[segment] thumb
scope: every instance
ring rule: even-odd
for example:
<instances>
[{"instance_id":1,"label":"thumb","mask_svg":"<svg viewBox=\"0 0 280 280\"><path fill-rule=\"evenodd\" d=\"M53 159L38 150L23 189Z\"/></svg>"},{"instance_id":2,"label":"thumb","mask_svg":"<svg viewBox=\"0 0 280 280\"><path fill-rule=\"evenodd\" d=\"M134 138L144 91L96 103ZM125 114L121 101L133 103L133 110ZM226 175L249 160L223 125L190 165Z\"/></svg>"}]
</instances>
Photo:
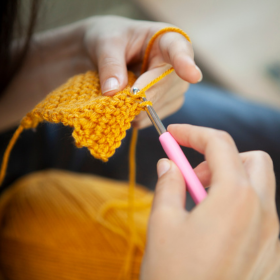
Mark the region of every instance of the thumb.
<instances>
[{"instance_id":1,"label":"thumb","mask_svg":"<svg viewBox=\"0 0 280 280\"><path fill-rule=\"evenodd\" d=\"M116 41L112 49L112 41L110 44L106 43L103 44L102 48L100 48L97 57L97 61L100 81L101 89L103 95L112 95L121 90L127 85L128 78L127 77L127 70L125 58L125 48L123 44L117 41Z\"/></svg>"},{"instance_id":2,"label":"thumb","mask_svg":"<svg viewBox=\"0 0 280 280\"><path fill-rule=\"evenodd\" d=\"M186 187L184 179L180 171L176 165L171 161L167 159L160 159L157 165L158 180L155 191L153 206L153 211L159 208L166 207L174 208L179 209L185 209L186 191Z\"/></svg>"}]
</instances>

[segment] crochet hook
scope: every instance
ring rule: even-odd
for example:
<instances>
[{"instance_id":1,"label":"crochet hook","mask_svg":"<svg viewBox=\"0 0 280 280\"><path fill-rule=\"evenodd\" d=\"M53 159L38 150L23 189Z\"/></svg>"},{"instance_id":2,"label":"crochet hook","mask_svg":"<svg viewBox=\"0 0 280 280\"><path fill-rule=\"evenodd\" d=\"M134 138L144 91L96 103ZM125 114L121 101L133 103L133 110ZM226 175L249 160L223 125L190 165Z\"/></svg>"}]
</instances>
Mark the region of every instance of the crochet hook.
<instances>
[{"instance_id":1,"label":"crochet hook","mask_svg":"<svg viewBox=\"0 0 280 280\"><path fill-rule=\"evenodd\" d=\"M190 164L179 145L170 133L166 131L166 129L152 106L147 105L147 113L151 121L159 134L159 140L163 148L169 159L173 161L177 166L180 170L185 180L187 189L196 204L200 203L207 195L207 193L205 189L199 180ZM134 87L132 90L133 94L137 94L140 90ZM143 97L143 101L147 101L147 99Z\"/></svg>"}]
</instances>

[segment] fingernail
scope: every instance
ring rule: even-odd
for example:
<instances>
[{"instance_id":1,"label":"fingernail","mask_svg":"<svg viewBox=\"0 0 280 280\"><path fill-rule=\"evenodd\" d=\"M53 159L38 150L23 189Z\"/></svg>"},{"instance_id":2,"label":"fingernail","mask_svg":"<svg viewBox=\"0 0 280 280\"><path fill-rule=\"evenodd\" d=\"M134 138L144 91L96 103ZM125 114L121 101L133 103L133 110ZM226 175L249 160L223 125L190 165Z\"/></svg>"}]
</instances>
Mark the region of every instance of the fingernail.
<instances>
[{"instance_id":1,"label":"fingernail","mask_svg":"<svg viewBox=\"0 0 280 280\"><path fill-rule=\"evenodd\" d=\"M171 165L170 164L169 160L165 159L161 159L161 161L160 159L157 165L157 169L158 177L159 178L163 175L169 170Z\"/></svg>"},{"instance_id":2,"label":"fingernail","mask_svg":"<svg viewBox=\"0 0 280 280\"><path fill-rule=\"evenodd\" d=\"M117 79L113 77L108 79L104 82L104 83L102 87L102 93L104 94L113 90L115 90L119 88L119 83Z\"/></svg>"},{"instance_id":3,"label":"fingernail","mask_svg":"<svg viewBox=\"0 0 280 280\"><path fill-rule=\"evenodd\" d=\"M200 74L200 78L199 78L198 82L201 82L203 78L203 75L199 67L197 66L195 66L197 70L198 70Z\"/></svg>"}]
</instances>

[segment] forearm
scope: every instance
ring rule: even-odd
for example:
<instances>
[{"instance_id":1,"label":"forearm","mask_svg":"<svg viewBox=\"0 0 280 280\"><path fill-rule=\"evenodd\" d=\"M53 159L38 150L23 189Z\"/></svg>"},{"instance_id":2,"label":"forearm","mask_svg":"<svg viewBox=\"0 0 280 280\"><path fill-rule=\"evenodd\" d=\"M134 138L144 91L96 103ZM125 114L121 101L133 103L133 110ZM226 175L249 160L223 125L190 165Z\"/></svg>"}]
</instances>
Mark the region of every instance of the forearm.
<instances>
[{"instance_id":1,"label":"forearm","mask_svg":"<svg viewBox=\"0 0 280 280\"><path fill-rule=\"evenodd\" d=\"M44 96L61 84L70 77L74 75L85 71L93 67L90 62L86 54L86 50L83 50L83 41L85 20L68 26L59 28L54 30L35 35L31 43L30 48L24 63L3 94L0 100L0 132L12 126L17 125L21 118L39 102L44 98Z\"/></svg>"}]
</instances>

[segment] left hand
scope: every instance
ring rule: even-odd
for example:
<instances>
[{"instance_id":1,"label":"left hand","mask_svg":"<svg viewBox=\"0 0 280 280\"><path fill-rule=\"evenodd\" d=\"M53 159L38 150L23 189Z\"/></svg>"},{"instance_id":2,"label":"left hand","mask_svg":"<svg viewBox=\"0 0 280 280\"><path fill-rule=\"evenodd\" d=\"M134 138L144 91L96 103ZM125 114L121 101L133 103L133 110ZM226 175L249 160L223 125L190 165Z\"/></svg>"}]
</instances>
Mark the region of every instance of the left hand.
<instances>
[{"instance_id":1,"label":"left hand","mask_svg":"<svg viewBox=\"0 0 280 280\"><path fill-rule=\"evenodd\" d=\"M139 74L145 50L150 39L157 31L170 25L169 24L144 21L139 21L113 16L96 16L75 23L38 34L33 37L29 50L23 64L1 97L0 108L0 131L17 124L24 115L28 112L50 92L73 76L91 70L98 70L103 93L107 95L112 95L121 90L127 85L127 67L135 73ZM135 86L141 89L151 81L173 65L176 73L172 73L147 91L147 98L153 102L156 110L161 118L168 116L177 110L183 103L184 95L189 83L197 83L202 77L201 73L194 63L192 46L182 35L172 32L161 35L155 42L151 52L147 71L137 79ZM144 111L134 121L134 127L143 128L151 124ZM114 77L117 81L117 84L112 83Z\"/></svg>"},{"instance_id":2,"label":"left hand","mask_svg":"<svg viewBox=\"0 0 280 280\"><path fill-rule=\"evenodd\" d=\"M112 95L121 90L127 85L127 68L135 73L139 75L144 54L148 43L152 36L159 30L170 25L165 23L160 23L144 21L137 21L119 17L110 16L92 18L87 20L84 39L86 49L94 65L97 66L99 72L102 91L104 95ZM184 94L188 87L189 83L195 83L201 80L202 76L201 72L194 62L194 56L192 45L180 34L173 32L162 34L155 42L150 53L147 71L137 79L134 86L140 89L172 66L173 66L176 72L169 75L146 92L147 98L154 103L154 107L161 119L173 113L179 109L183 103L184 98ZM151 124L145 113L143 112L134 119L134 126L138 128L143 128Z\"/></svg>"}]
</instances>

